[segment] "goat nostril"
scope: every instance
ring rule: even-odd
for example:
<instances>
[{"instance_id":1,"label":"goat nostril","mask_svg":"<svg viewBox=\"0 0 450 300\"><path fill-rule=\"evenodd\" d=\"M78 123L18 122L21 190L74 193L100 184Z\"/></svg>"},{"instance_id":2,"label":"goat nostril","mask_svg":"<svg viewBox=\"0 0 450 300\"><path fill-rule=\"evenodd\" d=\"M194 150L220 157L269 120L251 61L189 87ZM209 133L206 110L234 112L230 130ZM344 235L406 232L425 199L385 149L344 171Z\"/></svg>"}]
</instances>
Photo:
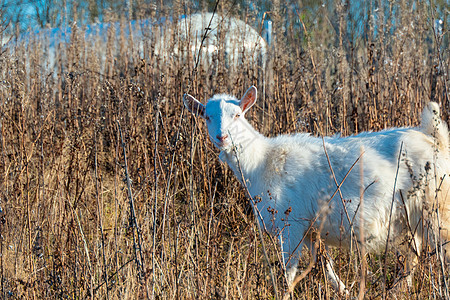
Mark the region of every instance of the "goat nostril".
<instances>
[{"instance_id":1,"label":"goat nostril","mask_svg":"<svg viewBox=\"0 0 450 300\"><path fill-rule=\"evenodd\" d=\"M228 136L228 134L227 134L223 136L217 135L216 137L219 141L223 142Z\"/></svg>"}]
</instances>

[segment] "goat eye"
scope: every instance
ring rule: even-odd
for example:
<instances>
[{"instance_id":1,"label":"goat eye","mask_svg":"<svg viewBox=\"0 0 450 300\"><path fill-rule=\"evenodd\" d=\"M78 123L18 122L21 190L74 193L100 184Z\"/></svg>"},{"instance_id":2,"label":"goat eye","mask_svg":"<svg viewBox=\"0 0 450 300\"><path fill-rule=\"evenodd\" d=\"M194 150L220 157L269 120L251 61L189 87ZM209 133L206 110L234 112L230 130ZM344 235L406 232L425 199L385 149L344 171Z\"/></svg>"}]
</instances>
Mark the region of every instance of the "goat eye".
<instances>
[{"instance_id":1,"label":"goat eye","mask_svg":"<svg viewBox=\"0 0 450 300\"><path fill-rule=\"evenodd\" d=\"M238 113L238 114L235 115L235 119L239 118L239 117L242 115Z\"/></svg>"}]
</instances>

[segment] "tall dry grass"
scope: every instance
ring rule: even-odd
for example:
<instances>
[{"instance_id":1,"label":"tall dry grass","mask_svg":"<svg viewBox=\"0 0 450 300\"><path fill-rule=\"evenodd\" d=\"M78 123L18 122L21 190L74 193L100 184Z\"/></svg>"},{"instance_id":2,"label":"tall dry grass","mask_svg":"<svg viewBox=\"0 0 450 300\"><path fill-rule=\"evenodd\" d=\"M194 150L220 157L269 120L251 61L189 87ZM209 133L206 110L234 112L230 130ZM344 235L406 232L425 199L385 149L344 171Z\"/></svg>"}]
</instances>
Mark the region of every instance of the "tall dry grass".
<instances>
[{"instance_id":1,"label":"tall dry grass","mask_svg":"<svg viewBox=\"0 0 450 300\"><path fill-rule=\"evenodd\" d=\"M363 5L355 15L351 2L330 2L331 7L319 7L312 13L300 4L275 4L268 14L274 22L274 42L270 48L267 69L245 57L240 66L226 66L219 54L212 64L194 64L195 57L172 54L169 59L160 59L153 50L158 35L149 33L143 56L139 58L124 36L117 38L118 52L110 51L102 64L81 34L75 32L71 44L63 45L67 55L55 75L41 65L46 56L36 42L20 46L1 56L0 106L1 154L0 164L1 220L0 261L1 299L91 298L125 299L156 298L160 299L226 298L263 299L280 297L286 285L278 260L280 250L269 236L265 236L269 266L265 261L253 214L244 191L229 169L218 161L218 153L208 139L204 124L190 116L183 108L182 95L187 92L204 101L215 93L228 93L240 96L253 83L260 91L256 108L248 114L254 127L269 136L300 131L328 135L340 132L344 135L396 126L416 126L424 104L432 100L440 103L444 120L449 120L448 79L448 11L442 18L444 22L442 35L433 31L434 20L439 19L439 10L424 3L399 0L390 3L374 2ZM384 255L368 255L365 298L381 298L380 290L385 284L388 298L411 299L443 297L448 276L447 269L441 269L431 246L421 259L411 290L403 278L404 254L390 248L384 267ZM323 259L319 260L293 293L298 299L336 298L324 276ZM350 288L351 295L357 296L360 279L360 262L355 254L335 249L336 270ZM219 14L229 13L254 24L258 21L256 13L223 0L218 7ZM157 8L166 15L186 12L181 2L173 11L163 6ZM306 252L300 266L307 268L310 261ZM113 45L117 36L111 33L108 44ZM276 285L270 279L270 268L275 273Z\"/></svg>"}]
</instances>

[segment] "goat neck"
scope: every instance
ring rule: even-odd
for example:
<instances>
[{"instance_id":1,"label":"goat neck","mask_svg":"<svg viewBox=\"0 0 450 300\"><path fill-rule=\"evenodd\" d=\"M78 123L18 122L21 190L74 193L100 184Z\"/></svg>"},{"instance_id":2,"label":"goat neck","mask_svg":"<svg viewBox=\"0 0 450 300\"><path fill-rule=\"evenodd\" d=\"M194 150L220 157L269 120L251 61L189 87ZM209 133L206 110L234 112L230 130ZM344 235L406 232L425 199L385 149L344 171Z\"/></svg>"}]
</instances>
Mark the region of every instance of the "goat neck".
<instances>
[{"instance_id":1,"label":"goat neck","mask_svg":"<svg viewBox=\"0 0 450 300\"><path fill-rule=\"evenodd\" d=\"M242 176L246 179L252 180L253 179L257 179L260 169L267 155L270 145L267 138L254 129L244 117L243 115L238 122L238 129L230 130L231 143L230 147L222 148L219 156L220 160L228 164L238 178L242 181Z\"/></svg>"}]
</instances>

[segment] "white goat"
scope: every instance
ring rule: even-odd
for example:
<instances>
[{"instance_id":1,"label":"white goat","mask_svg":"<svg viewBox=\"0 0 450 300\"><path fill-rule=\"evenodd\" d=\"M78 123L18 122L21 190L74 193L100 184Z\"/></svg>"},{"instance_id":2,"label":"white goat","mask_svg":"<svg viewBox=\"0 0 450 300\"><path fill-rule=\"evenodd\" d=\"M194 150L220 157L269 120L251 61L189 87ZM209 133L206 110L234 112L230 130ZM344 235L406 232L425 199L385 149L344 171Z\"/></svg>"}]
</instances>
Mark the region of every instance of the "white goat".
<instances>
[{"instance_id":1,"label":"white goat","mask_svg":"<svg viewBox=\"0 0 450 300\"><path fill-rule=\"evenodd\" d=\"M224 60L229 67L238 68L242 65L243 58L253 60L255 63L260 60L264 68L267 57L266 56L268 46L266 42L254 28L243 21L228 15L224 16L219 14L205 13L198 13L181 17L175 27L166 25L160 37L156 40L155 51L160 57L166 60L173 59L184 53L190 53L191 57L195 58L201 53L201 61L210 65L219 58L219 49L222 48L224 52ZM175 44L171 41L174 36L179 39ZM183 48L189 46L189 50ZM202 46L200 53L200 46Z\"/></svg>"},{"instance_id":2,"label":"white goat","mask_svg":"<svg viewBox=\"0 0 450 300\"><path fill-rule=\"evenodd\" d=\"M205 119L211 141L220 149L220 159L228 164L240 180L244 179L250 195L262 198L256 205L266 224L271 224L280 232L285 262L290 261L287 265L289 286L294 280L301 248L299 246L304 235L308 235L310 224L317 219L314 226L322 226L321 236L327 246L348 246L352 227L356 238L360 237L361 224L365 233L365 246L367 251L379 253L384 251L389 236L389 242L398 245L410 236L409 245L416 254L420 254L422 236L427 234L426 224L430 224L435 233L441 228L441 238L448 239L449 221L450 180L449 139L447 126L439 117L439 106L432 101L422 113L422 125L417 128L396 128L375 132L367 132L344 138L335 137L317 138L304 133L267 138L255 130L243 116L256 101L257 91L252 85L240 100L228 95L214 95L205 106L190 95L184 95L184 103L188 110ZM333 285L342 292L346 290L328 262L327 271ZM431 215L437 204L439 208L439 225L434 215L427 223L422 220L423 209ZM363 171L361 175L358 166L351 168L361 155L363 147ZM358 210L362 191L364 198L364 210ZM310 246L310 239L305 239L305 243ZM417 256L410 261L417 262ZM341 223L346 231L341 231ZM284 214L290 209L289 215Z\"/></svg>"}]
</instances>

